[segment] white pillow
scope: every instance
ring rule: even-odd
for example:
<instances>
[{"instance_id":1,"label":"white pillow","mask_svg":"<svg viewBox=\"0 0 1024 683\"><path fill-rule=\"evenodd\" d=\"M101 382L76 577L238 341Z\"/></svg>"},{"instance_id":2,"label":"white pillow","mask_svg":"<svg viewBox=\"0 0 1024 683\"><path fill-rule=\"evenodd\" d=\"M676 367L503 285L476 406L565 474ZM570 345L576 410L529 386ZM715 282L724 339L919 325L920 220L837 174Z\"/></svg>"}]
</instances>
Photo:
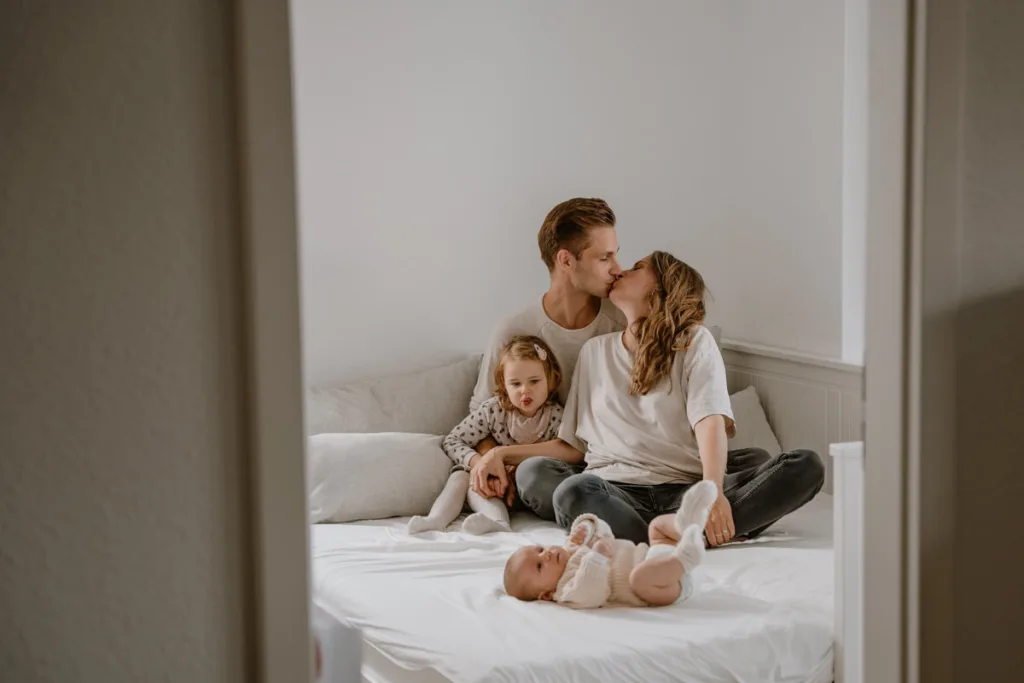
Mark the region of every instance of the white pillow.
<instances>
[{"instance_id":1,"label":"white pillow","mask_svg":"<svg viewBox=\"0 0 1024 683\"><path fill-rule=\"evenodd\" d=\"M443 437L429 434L392 433L365 434L326 433L309 437L307 456L308 497L311 523L338 522L427 514L446 482L453 464L440 447Z\"/></svg>"},{"instance_id":2,"label":"white pillow","mask_svg":"<svg viewBox=\"0 0 1024 683\"><path fill-rule=\"evenodd\" d=\"M751 385L740 391L735 393L730 396L736 427L736 435L729 440L728 449L733 450L751 447L759 447L765 449L773 456L781 453L782 449L768 422L761 404L755 387Z\"/></svg>"},{"instance_id":3,"label":"white pillow","mask_svg":"<svg viewBox=\"0 0 1024 683\"><path fill-rule=\"evenodd\" d=\"M393 432L446 435L467 415L471 395L476 382L481 358L478 354L452 364L422 371L345 384L341 386L309 389L306 393L307 434Z\"/></svg>"}]
</instances>

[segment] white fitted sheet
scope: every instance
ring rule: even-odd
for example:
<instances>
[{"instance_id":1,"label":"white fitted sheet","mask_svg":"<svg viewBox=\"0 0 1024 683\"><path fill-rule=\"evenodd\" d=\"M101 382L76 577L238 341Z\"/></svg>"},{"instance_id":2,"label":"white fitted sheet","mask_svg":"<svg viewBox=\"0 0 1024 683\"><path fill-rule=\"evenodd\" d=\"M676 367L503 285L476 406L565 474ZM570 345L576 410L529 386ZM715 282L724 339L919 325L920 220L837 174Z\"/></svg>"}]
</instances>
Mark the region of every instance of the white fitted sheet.
<instances>
[{"instance_id":1,"label":"white fitted sheet","mask_svg":"<svg viewBox=\"0 0 1024 683\"><path fill-rule=\"evenodd\" d=\"M579 611L544 602L524 603L504 595L501 586L502 569L509 552L526 543L562 543L563 531L528 514L513 515L513 532L475 537L456 532L405 535L404 518L312 527L313 600L332 617L361 629L365 641L363 676L372 683L511 681L555 682L660 681L791 683L818 683L832 680L833 601L833 559L831 545L831 496L821 495L805 507L775 525L762 541L713 550L695 574L695 593L688 601L664 608L607 608Z\"/></svg>"}]
</instances>

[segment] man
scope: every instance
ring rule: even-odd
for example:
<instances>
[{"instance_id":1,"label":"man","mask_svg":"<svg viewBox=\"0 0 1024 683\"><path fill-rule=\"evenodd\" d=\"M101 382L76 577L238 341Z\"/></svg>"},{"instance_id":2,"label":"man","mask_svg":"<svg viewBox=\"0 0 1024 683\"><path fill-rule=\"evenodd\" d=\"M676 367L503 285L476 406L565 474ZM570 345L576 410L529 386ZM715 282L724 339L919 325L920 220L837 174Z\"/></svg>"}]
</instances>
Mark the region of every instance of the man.
<instances>
[{"instance_id":1,"label":"man","mask_svg":"<svg viewBox=\"0 0 1024 683\"><path fill-rule=\"evenodd\" d=\"M539 301L499 322L484 355L475 389L470 404L471 411L494 394L493 376L500 348L515 335L535 335L545 340L553 351L561 367L563 379L558 394L564 404L579 352L585 342L594 336L623 331L626 319L607 299L612 285L622 272L617 261L618 246L613 211L604 200L595 198L574 198L559 204L549 212L538 233L539 252L550 273L550 287ZM471 460L473 490L486 497L502 496L511 504L516 486L509 486L509 470L485 455L496 443L489 438L477 445L478 455Z\"/></svg>"}]
</instances>

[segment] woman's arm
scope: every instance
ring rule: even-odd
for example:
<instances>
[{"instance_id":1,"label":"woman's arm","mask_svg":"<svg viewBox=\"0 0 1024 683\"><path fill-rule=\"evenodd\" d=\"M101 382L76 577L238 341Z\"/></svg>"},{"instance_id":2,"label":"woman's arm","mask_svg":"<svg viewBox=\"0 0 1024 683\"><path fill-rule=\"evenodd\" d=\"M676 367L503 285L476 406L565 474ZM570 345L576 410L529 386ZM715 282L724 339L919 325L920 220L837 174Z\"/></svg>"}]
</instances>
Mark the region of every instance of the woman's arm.
<instances>
[{"instance_id":1,"label":"woman's arm","mask_svg":"<svg viewBox=\"0 0 1024 683\"><path fill-rule=\"evenodd\" d=\"M725 417L721 415L710 415L699 422L694 429L703 471L703 478L714 482L720 491L722 491L727 461L727 442Z\"/></svg>"},{"instance_id":2,"label":"woman's arm","mask_svg":"<svg viewBox=\"0 0 1024 683\"><path fill-rule=\"evenodd\" d=\"M499 459L503 464L512 465L520 465L524 460L534 457L547 457L557 459L572 464L577 464L583 461L584 454L561 439L556 438L549 441L525 445L498 446L490 451L489 456Z\"/></svg>"},{"instance_id":3,"label":"woman's arm","mask_svg":"<svg viewBox=\"0 0 1024 683\"><path fill-rule=\"evenodd\" d=\"M707 540L712 547L731 541L735 534L735 528L730 505L724 493L724 477L726 468L727 452L726 417L720 414L704 417L694 428L703 470L704 479L714 482L718 490L718 495L711 509L705 529Z\"/></svg>"}]
</instances>

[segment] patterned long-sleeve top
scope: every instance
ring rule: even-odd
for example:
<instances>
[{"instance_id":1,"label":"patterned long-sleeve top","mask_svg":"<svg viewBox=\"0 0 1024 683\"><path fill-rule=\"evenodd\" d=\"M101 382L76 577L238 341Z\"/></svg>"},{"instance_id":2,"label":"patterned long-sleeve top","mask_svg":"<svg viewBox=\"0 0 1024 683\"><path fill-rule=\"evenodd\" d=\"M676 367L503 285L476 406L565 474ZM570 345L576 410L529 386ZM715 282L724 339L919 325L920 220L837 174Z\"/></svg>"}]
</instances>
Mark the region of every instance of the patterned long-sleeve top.
<instances>
[{"instance_id":1,"label":"patterned long-sleeve top","mask_svg":"<svg viewBox=\"0 0 1024 683\"><path fill-rule=\"evenodd\" d=\"M515 440L510 431L511 423L517 418L521 421L522 417L517 414L511 414L502 408L497 397L492 397L475 409L449 433L442 443L443 450L454 463L454 469L469 470L469 461L477 453L473 448L490 435L499 445L506 446L517 445L521 443ZM563 408L558 402L543 406L531 420L547 421L546 425L541 424L535 425L541 429L536 439L526 443L549 441L556 438L562 418Z\"/></svg>"}]
</instances>

